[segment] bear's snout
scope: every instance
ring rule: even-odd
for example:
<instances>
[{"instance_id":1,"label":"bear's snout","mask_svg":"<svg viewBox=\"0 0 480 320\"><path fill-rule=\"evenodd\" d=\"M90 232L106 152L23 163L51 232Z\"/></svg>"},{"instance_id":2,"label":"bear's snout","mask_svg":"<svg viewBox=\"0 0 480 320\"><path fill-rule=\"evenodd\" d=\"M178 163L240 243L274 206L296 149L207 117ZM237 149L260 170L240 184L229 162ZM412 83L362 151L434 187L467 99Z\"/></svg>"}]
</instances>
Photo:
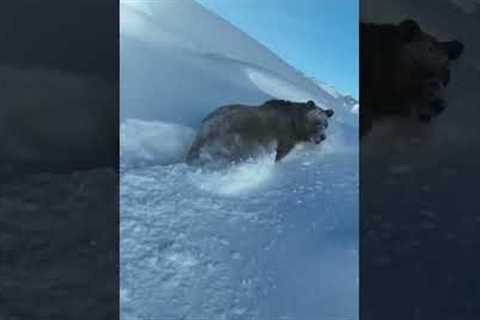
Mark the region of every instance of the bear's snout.
<instances>
[{"instance_id":1,"label":"bear's snout","mask_svg":"<svg viewBox=\"0 0 480 320\"><path fill-rule=\"evenodd\" d=\"M419 116L419 120L422 122L426 123L431 121L431 115L425 114L420 114Z\"/></svg>"},{"instance_id":2,"label":"bear's snout","mask_svg":"<svg viewBox=\"0 0 480 320\"><path fill-rule=\"evenodd\" d=\"M434 117L439 115L440 114L446 109L447 105L445 100L441 99L435 99L430 103L426 109L426 110L421 111L418 115L419 120L422 122L426 123L431 121Z\"/></svg>"},{"instance_id":3,"label":"bear's snout","mask_svg":"<svg viewBox=\"0 0 480 320\"><path fill-rule=\"evenodd\" d=\"M321 133L319 134L318 134L312 137L312 139L311 139L313 143L318 144L319 144L327 138L326 134L325 133Z\"/></svg>"},{"instance_id":4,"label":"bear's snout","mask_svg":"<svg viewBox=\"0 0 480 320\"><path fill-rule=\"evenodd\" d=\"M435 113L438 114L442 112L446 109L446 103L444 100L440 99L437 99L433 101L431 105Z\"/></svg>"}]
</instances>

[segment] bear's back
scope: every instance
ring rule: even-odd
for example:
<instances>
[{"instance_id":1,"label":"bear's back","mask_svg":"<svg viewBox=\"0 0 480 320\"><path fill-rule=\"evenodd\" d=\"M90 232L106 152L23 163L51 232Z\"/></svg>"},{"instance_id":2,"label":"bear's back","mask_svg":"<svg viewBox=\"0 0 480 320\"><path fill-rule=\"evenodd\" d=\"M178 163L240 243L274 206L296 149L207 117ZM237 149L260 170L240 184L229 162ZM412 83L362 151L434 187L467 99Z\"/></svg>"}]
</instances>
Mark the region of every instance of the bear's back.
<instances>
[{"instance_id":1,"label":"bear's back","mask_svg":"<svg viewBox=\"0 0 480 320\"><path fill-rule=\"evenodd\" d=\"M230 150L233 158L237 158L251 154L250 149L255 149L255 146L269 146L281 139L286 135L293 135L291 124L289 117L290 110L287 105L276 105L268 103L258 106L252 106L236 104L223 106L212 112L203 120L196 137L187 157L187 163L199 158L202 149L211 146L222 146Z\"/></svg>"},{"instance_id":2,"label":"bear's back","mask_svg":"<svg viewBox=\"0 0 480 320\"><path fill-rule=\"evenodd\" d=\"M212 135L219 136L231 133L241 133L244 137L271 138L288 129L285 125L289 123L288 118L288 111L283 107L274 106L266 104L258 106L252 106L236 104L232 105L223 106L208 115L204 120L200 129L203 135Z\"/></svg>"}]
</instances>

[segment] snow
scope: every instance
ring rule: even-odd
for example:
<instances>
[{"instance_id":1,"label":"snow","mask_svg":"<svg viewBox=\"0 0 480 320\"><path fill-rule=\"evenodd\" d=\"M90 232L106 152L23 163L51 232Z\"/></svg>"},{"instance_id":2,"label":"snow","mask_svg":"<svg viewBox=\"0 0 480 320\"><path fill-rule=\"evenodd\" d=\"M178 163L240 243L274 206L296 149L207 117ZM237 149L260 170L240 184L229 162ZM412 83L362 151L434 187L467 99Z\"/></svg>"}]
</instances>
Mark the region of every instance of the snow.
<instances>
[{"instance_id":1,"label":"snow","mask_svg":"<svg viewBox=\"0 0 480 320\"><path fill-rule=\"evenodd\" d=\"M123 164L127 164L130 166L142 166L154 163L168 164L174 162L178 162L183 160L184 152L192 143L196 132L190 128L176 124L166 123L158 121L145 121L133 119L129 119L120 125L120 138L122 142L122 147L120 151Z\"/></svg>"},{"instance_id":2,"label":"snow","mask_svg":"<svg viewBox=\"0 0 480 320\"><path fill-rule=\"evenodd\" d=\"M244 317L256 319L274 319L283 316L306 319L327 318L332 314L347 319L356 319L357 246L356 242L357 206L356 199L358 182L354 157L333 153L328 155L300 153L295 160L276 166L267 163L247 164L242 168L233 168L217 173L195 171L183 164L149 167L124 173L121 178L121 253L122 315L123 319L165 317L223 319L234 319L237 310L244 310ZM308 160L310 164L298 166Z\"/></svg>"},{"instance_id":3,"label":"snow","mask_svg":"<svg viewBox=\"0 0 480 320\"><path fill-rule=\"evenodd\" d=\"M336 98L339 98L341 95L336 91L334 87L331 86L318 80L315 80L315 81L318 85L319 86L331 95Z\"/></svg>"},{"instance_id":4,"label":"snow","mask_svg":"<svg viewBox=\"0 0 480 320\"><path fill-rule=\"evenodd\" d=\"M297 319L356 319L358 303L358 246L357 242L358 176L357 116L344 106L342 97L335 97L277 57L260 44L193 1L171 2L121 1L121 110L120 245L121 315L122 319ZM328 139L320 147L309 144L300 145L280 163L274 164L273 153L217 171L189 167L183 161L196 129L207 113L222 105L230 103L259 104L272 97L302 101L313 100L336 111L328 130Z\"/></svg>"},{"instance_id":5,"label":"snow","mask_svg":"<svg viewBox=\"0 0 480 320\"><path fill-rule=\"evenodd\" d=\"M284 80L268 74L266 72L253 69L247 69L246 73L255 86L262 91L274 97L287 100L296 101L314 100L314 96L308 93L297 86ZM323 107L319 101L315 102L321 107Z\"/></svg>"},{"instance_id":6,"label":"snow","mask_svg":"<svg viewBox=\"0 0 480 320\"><path fill-rule=\"evenodd\" d=\"M357 114L359 113L359 104L356 104L352 107L351 112Z\"/></svg>"}]
</instances>

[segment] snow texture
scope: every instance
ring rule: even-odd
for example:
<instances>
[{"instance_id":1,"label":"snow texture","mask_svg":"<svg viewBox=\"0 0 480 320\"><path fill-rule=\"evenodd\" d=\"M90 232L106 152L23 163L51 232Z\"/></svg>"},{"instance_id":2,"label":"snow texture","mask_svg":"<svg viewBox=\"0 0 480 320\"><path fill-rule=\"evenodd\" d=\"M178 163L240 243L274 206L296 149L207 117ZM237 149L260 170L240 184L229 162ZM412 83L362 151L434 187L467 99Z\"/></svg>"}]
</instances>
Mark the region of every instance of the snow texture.
<instances>
[{"instance_id":1,"label":"snow texture","mask_svg":"<svg viewBox=\"0 0 480 320\"><path fill-rule=\"evenodd\" d=\"M122 320L145 319L303 319L358 319L358 176L357 115L351 112L352 107L338 92L333 95L281 60L260 44L193 1L121 1L121 109L120 246L121 316ZM272 154L221 170L213 171L189 167L182 161L201 121L211 110L228 103L259 104L272 97L300 101L314 100L318 105L335 109L326 142L319 147L310 144L300 145L280 163L274 163Z\"/></svg>"}]
</instances>

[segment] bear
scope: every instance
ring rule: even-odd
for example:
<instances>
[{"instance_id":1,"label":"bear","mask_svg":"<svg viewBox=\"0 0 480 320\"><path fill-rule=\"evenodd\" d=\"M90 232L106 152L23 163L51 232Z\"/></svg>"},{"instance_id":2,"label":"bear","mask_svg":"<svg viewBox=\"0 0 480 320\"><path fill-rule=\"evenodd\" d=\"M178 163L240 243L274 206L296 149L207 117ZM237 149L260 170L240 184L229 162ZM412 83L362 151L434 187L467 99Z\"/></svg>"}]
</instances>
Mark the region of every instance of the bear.
<instances>
[{"instance_id":1,"label":"bear","mask_svg":"<svg viewBox=\"0 0 480 320\"><path fill-rule=\"evenodd\" d=\"M276 151L275 160L277 162L284 158L294 147L297 143L308 142L319 144L326 139L326 130L328 126L328 119L334 114L333 110L320 108L312 100L305 103L272 99L259 106L250 106L237 104L222 106L208 115L202 122L195 139L188 152L185 162L190 165L203 165L214 162L226 164L235 163L255 157L263 151Z\"/></svg>"},{"instance_id":2,"label":"bear","mask_svg":"<svg viewBox=\"0 0 480 320\"><path fill-rule=\"evenodd\" d=\"M420 122L427 122L444 111L447 105L445 95L445 91L450 79L450 68L451 62L458 59L464 50L463 44L457 40L441 42L431 35L423 31L417 22L409 18L397 24L384 24L360 23L360 104L360 136L364 137L373 128L373 122L380 118L388 117L393 115L402 116L410 116L413 112Z\"/></svg>"}]
</instances>

